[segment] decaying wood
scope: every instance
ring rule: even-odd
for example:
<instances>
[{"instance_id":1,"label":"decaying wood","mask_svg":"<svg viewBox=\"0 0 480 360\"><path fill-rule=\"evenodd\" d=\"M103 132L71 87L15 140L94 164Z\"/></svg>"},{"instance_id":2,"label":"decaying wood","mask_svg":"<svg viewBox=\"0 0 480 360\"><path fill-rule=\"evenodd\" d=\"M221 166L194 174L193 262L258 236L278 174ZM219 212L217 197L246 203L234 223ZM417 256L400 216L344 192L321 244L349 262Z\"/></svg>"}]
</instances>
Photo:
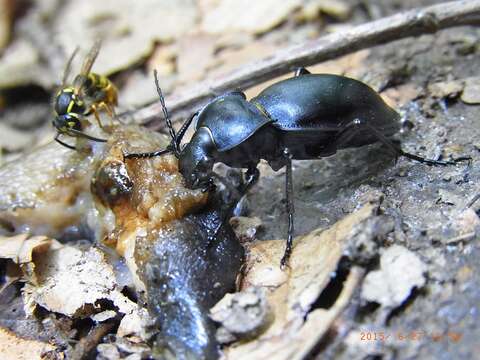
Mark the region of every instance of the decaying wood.
<instances>
[{"instance_id":1,"label":"decaying wood","mask_svg":"<svg viewBox=\"0 0 480 360\"><path fill-rule=\"evenodd\" d=\"M446 28L480 23L480 0L454 1L408 11L354 27L348 30L333 33L312 41L284 49L272 56L265 59L247 64L224 76L214 79L208 79L182 92L168 97L166 101L170 113L191 112L216 95L232 89L245 89L263 82L293 71L296 67L308 66L344 55L362 49L412 36L433 33ZM137 123L145 124L153 128L160 128L164 126L161 120L161 103L155 103L128 114Z\"/></svg>"}]
</instances>

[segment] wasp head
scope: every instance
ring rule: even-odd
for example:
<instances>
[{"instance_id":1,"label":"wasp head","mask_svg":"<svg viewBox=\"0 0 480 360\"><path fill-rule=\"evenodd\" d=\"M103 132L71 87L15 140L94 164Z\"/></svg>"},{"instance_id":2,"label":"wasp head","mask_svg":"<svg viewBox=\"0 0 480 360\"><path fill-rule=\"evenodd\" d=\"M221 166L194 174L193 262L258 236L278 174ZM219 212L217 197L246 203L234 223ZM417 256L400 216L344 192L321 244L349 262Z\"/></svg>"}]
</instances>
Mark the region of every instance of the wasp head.
<instances>
[{"instance_id":1,"label":"wasp head","mask_svg":"<svg viewBox=\"0 0 480 360\"><path fill-rule=\"evenodd\" d=\"M55 97L54 102L54 109L57 115L63 115L71 113L82 114L85 112L85 104L81 98L78 95L74 87L65 87L58 92Z\"/></svg>"},{"instance_id":2,"label":"wasp head","mask_svg":"<svg viewBox=\"0 0 480 360\"><path fill-rule=\"evenodd\" d=\"M62 115L58 115L54 118L53 122L53 126L57 129L59 133L68 134L73 130L78 132L82 131L82 125L78 114L74 113L69 113Z\"/></svg>"}]
</instances>

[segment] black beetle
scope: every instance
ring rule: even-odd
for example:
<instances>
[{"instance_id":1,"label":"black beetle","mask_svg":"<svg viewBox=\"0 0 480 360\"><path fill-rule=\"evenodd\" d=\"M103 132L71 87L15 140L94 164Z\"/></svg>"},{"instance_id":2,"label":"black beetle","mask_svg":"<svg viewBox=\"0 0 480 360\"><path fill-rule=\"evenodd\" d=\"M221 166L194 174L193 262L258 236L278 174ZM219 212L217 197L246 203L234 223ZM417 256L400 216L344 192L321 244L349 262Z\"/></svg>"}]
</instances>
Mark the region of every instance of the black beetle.
<instances>
[{"instance_id":1,"label":"black beetle","mask_svg":"<svg viewBox=\"0 0 480 360\"><path fill-rule=\"evenodd\" d=\"M231 167L247 169L245 191L255 183L259 177L258 162L264 158L275 172L286 165L286 204L289 224L287 242L281 265L286 265L292 248L294 225L293 187L292 180L292 160L310 160L333 155L340 149L358 147L380 141L398 156L402 156L430 165L450 165L466 158L449 161L430 160L405 152L388 138L400 130L399 114L385 103L378 93L362 82L343 76L328 74L311 74L302 67L295 72L295 77L278 82L266 88L258 96L248 101L242 91L230 92L215 98L183 124L177 135L173 130L155 72L155 79L165 117L172 141L166 149L149 153L127 154L125 158L143 158L157 156L171 152L179 159L179 169L188 187L208 190L213 187L213 165L219 161ZM187 129L197 116L195 132L189 143L180 150L180 143Z\"/></svg>"}]
</instances>

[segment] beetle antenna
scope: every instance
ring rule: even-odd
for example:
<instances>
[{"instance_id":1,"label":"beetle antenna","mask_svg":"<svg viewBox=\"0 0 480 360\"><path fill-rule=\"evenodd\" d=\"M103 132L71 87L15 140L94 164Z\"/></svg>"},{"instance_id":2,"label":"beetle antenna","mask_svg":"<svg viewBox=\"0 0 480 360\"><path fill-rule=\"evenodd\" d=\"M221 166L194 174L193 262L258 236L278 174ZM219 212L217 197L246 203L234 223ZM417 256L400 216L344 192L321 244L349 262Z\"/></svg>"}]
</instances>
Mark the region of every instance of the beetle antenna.
<instances>
[{"instance_id":1,"label":"beetle antenna","mask_svg":"<svg viewBox=\"0 0 480 360\"><path fill-rule=\"evenodd\" d=\"M177 136L174 129L170 119L163 94L159 84L158 78L158 74L157 70L154 70L154 76L156 88L161 103L164 116L169 132L170 136L172 139L171 146L173 146L173 151L178 158L178 156L180 152L177 142Z\"/></svg>"}]
</instances>

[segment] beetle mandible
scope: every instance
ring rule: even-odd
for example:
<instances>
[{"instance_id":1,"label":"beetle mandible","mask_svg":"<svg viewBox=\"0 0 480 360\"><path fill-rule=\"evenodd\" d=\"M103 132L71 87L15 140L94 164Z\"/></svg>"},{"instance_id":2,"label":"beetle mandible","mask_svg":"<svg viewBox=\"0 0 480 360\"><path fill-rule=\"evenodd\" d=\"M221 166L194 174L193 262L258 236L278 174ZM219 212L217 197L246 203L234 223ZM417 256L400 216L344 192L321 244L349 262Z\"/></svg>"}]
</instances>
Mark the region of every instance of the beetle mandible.
<instances>
[{"instance_id":1,"label":"beetle mandible","mask_svg":"<svg viewBox=\"0 0 480 360\"><path fill-rule=\"evenodd\" d=\"M298 68L294 77L272 84L248 102L243 91L234 91L218 96L189 118L182 126L177 134L173 129L155 71L155 81L172 141L166 149L154 152L126 154L125 158L147 158L172 153L178 158L180 172L189 188L213 189L213 164L221 162L231 167L246 169L245 192L259 179L258 162L265 159L275 172L286 166L286 205L288 216L288 232L286 248L281 261L282 268L286 265L292 248L294 225L293 183L292 178L292 160L308 160L331 156L341 149L358 147L378 142L385 144L394 154L430 165L450 165L466 158L449 161L430 160L404 151L388 138L400 130L400 115L384 102L378 93L362 82L343 76L328 74L312 74L304 68ZM180 149L181 140L194 118L197 118L195 131L189 143Z\"/></svg>"}]
</instances>

